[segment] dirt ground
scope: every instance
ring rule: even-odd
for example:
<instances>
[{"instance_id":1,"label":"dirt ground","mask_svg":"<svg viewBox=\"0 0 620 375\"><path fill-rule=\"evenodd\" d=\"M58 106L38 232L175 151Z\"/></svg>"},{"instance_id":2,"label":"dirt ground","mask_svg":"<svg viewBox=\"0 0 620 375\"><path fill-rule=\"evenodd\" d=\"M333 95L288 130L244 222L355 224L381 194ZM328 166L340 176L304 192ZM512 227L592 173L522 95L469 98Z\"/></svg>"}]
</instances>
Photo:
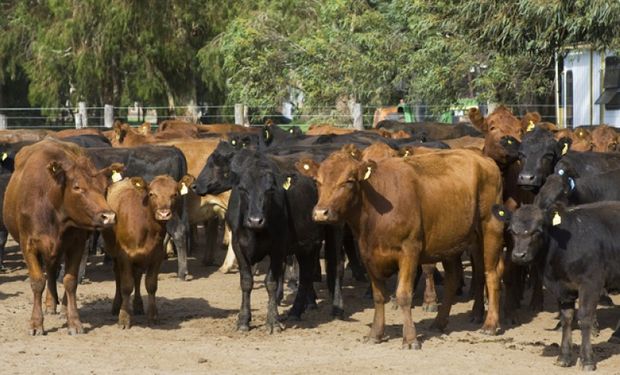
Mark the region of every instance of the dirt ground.
<instances>
[{"instance_id":1,"label":"dirt ground","mask_svg":"<svg viewBox=\"0 0 620 375\"><path fill-rule=\"evenodd\" d=\"M518 327L506 327L502 335L491 337L477 333L478 326L468 322L472 302L463 298L453 307L447 332L442 334L428 330L435 315L414 307L413 315L422 343L420 351L401 350L401 317L399 311L387 307L387 340L380 344L365 344L362 340L372 319L372 301L364 297L366 283L355 282L347 271L344 294L347 314L346 320L332 320L324 283L316 283L320 299L318 309L306 313L302 322L287 322L283 333L268 335L262 326L266 313L266 293L261 276L255 277L255 289L252 295L253 329L248 333L239 333L234 329L241 296L238 274L220 274L215 267L204 267L195 259L190 259L190 271L195 279L184 283L175 278L176 259L167 260L159 277L158 304L161 323L149 328L143 315L136 317L132 329L120 330L110 312L114 288L112 266L102 264L102 257L90 257L88 269L88 281L78 287L78 303L86 334L75 337L67 336L65 321L58 315L46 315L44 325L48 335L36 337L27 336L27 324L32 306L32 296L25 267L17 247L11 247L7 259L8 272L0 274L0 368L4 374L100 374L117 373L140 374L202 373L221 374L255 373L266 374L400 373L445 374L564 374L580 372L578 365L565 370L552 364L559 352L560 332L552 330L557 323L553 300L546 295L546 311L534 316L523 312L520 318L525 324ZM597 311L602 333L593 339L599 374L620 374L620 345L606 343L620 315L618 308L601 308ZM288 289L284 304L279 310L282 314L293 300ZM580 332L573 330L573 342L580 343ZM422 293L418 293L414 303L419 307ZM573 349L575 358L579 349L575 344ZM620 305L620 298L616 296L613 300Z\"/></svg>"}]
</instances>

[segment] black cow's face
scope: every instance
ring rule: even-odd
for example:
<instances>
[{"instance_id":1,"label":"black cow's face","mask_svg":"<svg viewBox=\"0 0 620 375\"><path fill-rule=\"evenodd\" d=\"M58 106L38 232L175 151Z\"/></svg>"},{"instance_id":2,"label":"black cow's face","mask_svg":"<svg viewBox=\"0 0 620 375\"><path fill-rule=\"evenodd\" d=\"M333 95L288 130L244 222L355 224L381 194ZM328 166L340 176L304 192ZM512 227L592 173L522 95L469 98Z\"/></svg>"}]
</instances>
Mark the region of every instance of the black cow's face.
<instances>
[{"instance_id":1,"label":"black cow's face","mask_svg":"<svg viewBox=\"0 0 620 375\"><path fill-rule=\"evenodd\" d=\"M522 168L517 180L518 185L522 188L528 190L537 190L544 184L545 180L553 171L553 169L559 158L567 152L570 142L567 140L556 141L550 131L538 128L533 131L526 133L519 148L519 158L521 162Z\"/></svg>"},{"instance_id":2,"label":"black cow's face","mask_svg":"<svg viewBox=\"0 0 620 375\"><path fill-rule=\"evenodd\" d=\"M221 142L215 150L209 157L205 166L191 186L192 190L197 194L203 196L207 194L218 194L231 189L235 181L236 176L231 172L231 161L234 155L234 150L232 146L225 142Z\"/></svg>"},{"instance_id":3,"label":"black cow's face","mask_svg":"<svg viewBox=\"0 0 620 375\"><path fill-rule=\"evenodd\" d=\"M259 163L249 163L246 171L241 177L237 188L239 192L242 210L245 213L243 223L246 228L257 230L263 229L267 224L267 219L269 216L269 208L274 195L278 189L275 177L269 168Z\"/></svg>"},{"instance_id":4,"label":"black cow's face","mask_svg":"<svg viewBox=\"0 0 620 375\"><path fill-rule=\"evenodd\" d=\"M514 245L511 257L512 261L518 264L526 264L532 261L545 246L545 211L534 205L524 205L512 214L508 230L513 239Z\"/></svg>"},{"instance_id":5,"label":"black cow's face","mask_svg":"<svg viewBox=\"0 0 620 375\"><path fill-rule=\"evenodd\" d=\"M548 176L544 184L535 198L534 203L539 207L545 209L549 208L553 204L557 202L568 203L568 198L571 192L575 187L575 181L573 177L570 177L563 173L562 175L556 174L552 174Z\"/></svg>"}]
</instances>

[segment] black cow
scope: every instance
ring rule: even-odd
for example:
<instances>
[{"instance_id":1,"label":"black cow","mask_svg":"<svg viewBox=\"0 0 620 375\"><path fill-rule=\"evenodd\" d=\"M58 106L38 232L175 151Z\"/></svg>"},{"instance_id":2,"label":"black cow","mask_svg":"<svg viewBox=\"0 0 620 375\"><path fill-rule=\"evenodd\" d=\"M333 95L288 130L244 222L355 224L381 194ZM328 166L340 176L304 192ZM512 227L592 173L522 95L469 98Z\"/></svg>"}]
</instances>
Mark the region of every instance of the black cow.
<instances>
[{"instance_id":1,"label":"black cow","mask_svg":"<svg viewBox=\"0 0 620 375\"><path fill-rule=\"evenodd\" d=\"M582 177L572 170L568 170L560 169L557 174L553 174L547 177L545 184L543 185L535 199L535 203L543 207L548 207L556 202L562 202L571 205L575 205L605 201L620 201L620 169L612 170L607 172L589 175Z\"/></svg>"},{"instance_id":2,"label":"black cow","mask_svg":"<svg viewBox=\"0 0 620 375\"><path fill-rule=\"evenodd\" d=\"M298 292L289 315L298 318L303 313L309 294L314 299L314 290L312 284L314 267L320 248L322 234L319 226L313 225L310 214L312 205L316 198L316 191L313 183L298 176L288 176L281 172L274 162L259 153L245 149L222 156L211 157L192 188L199 194L211 193L216 194L232 188L226 219L232 232L233 249L238 261L243 295L237 328L243 331L248 330L251 318L250 305L250 294L253 286L251 266L268 255L270 259L270 266L265 282L269 297L267 324L269 332L277 331L282 328L277 318L277 284L281 280L284 260L291 249L296 256L300 267L300 282Z\"/></svg>"},{"instance_id":3,"label":"black cow","mask_svg":"<svg viewBox=\"0 0 620 375\"><path fill-rule=\"evenodd\" d=\"M441 140L457 138L465 136L479 137L483 137L483 134L469 123L462 123L452 124L433 122L428 122L406 123L390 120L384 120L377 123L377 128L382 128L393 131L403 130L408 132L414 136L420 136L436 140Z\"/></svg>"},{"instance_id":4,"label":"black cow","mask_svg":"<svg viewBox=\"0 0 620 375\"><path fill-rule=\"evenodd\" d=\"M74 143L84 148L105 147L113 147L109 139L102 135L94 134L83 134L83 135L67 137L63 138L62 141Z\"/></svg>"},{"instance_id":5,"label":"black cow","mask_svg":"<svg viewBox=\"0 0 620 375\"><path fill-rule=\"evenodd\" d=\"M561 353L556 364L566 367L571 365L571 329L575 308L575 300L579 298L579 308L577 317L581 330L582 339L580 358L582 367L587 370L594 370L596 366L591 344L591 333L595 320L596 306L603 288L620 288L620 222L617 217L620 212L620 202L607 201L576 206L568 209L562 204L555 204L548 207L534 205L524 205L512 214L502 208L494 207L495 215L501 220L510 222L509 227L514 243L512 261L521 264L533 263L542 275L545 286L557 299L560 305L562 332ZM618 330L613 336L620 337Z\"/></svg>"},{"instance_id":6,"label":"black cow","mask_svg":"<svg viewBox=\"0 0 620 375\"><path fill-rule=\"evenodd\" d=\"M7 143L4 142L0 143L0 174L12 174L14 170L14 162L16 154L24 147L36 143L33 141L21 141L23 142Z\"/></svg>"}]
</instances>

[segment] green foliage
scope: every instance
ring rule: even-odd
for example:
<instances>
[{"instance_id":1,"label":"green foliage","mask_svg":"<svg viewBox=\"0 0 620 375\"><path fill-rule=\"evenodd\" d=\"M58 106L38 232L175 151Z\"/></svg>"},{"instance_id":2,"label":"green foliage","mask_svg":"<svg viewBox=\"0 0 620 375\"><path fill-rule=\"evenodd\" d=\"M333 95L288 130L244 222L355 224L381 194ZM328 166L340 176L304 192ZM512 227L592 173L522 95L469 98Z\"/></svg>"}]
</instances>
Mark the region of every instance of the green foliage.
<instances>
[{"instance_id":1,"label":"green foliage","mask_svg":"<svg viewBox=\"0 0 620 375\"><path fill-rule=\"evenodd\" d=\"M291 87L304 92L306 112L355 100L368 106L395 103L400 97L412 102L437 105L437 113L464 97L511 103L547 101L552 92L555 54L565 47L587 43L597 49L620 50L620 2L604 0L515 0L257 0L223 0L200 2L188 0L103 1L93 0L4 0L0 5L0 85L16 81L25 73L29 87L29 98L32 105L57 106L67 101L85 100L91 105L126 105L137 101L152 105L183 105L196 100L217 104L243 102L253 106L276 106L288 96Z\"/></svg>"}]
</instances>

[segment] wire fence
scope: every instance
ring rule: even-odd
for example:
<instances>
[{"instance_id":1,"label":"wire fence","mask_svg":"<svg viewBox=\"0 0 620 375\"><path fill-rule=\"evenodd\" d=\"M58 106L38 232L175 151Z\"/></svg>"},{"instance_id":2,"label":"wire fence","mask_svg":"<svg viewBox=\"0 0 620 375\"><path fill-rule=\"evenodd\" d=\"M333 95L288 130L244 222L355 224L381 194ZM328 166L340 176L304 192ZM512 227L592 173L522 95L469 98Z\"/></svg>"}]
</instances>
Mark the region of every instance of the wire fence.
<instances>
[{"instance_id":1,"label":"wire fence","mask_svg":"<svg viewBox=\"0 0 620 375\"><path fill-rule=\"evenodd\" d=\"M235 105L201 107L191 106L182 106L171 108L162 106L128 107L83 107L80 112L77 108L58 107L54 108L0 108L0 114L7 129L22 128L41 128L57 130L75 128L77 123L92 127L102 128L106 125L106 109L112 112L107 114L117 120L136 125L147 121L154 125L170 119L177 119L208 124L213 123L239 123L239 119L235 117ZM296 125L306 127L312 124L325 123L340 127L352 127L354 119L348 106L323 106L295 108L288 114L284 114L273 106L265 105L245 106L243 123L259 126L270 120L277 124ZM448 107L439 105L408 105L411 111L409 120L414 122L431 121L449 123L467 121L467 106ZM543 121L556 123L556 109L555 105L539 104L507 104L517 116L536 110L541 114ZM362 106L361 116L364 127L368 128L372 126L376 110L385 106ZM387 118L401 121L405 120L403 113L396 113ZM481 112L486 115L488 111L487 105L479 105ZM112 126L108 120L107 126Z\"/></svg>"}]
</instances>

